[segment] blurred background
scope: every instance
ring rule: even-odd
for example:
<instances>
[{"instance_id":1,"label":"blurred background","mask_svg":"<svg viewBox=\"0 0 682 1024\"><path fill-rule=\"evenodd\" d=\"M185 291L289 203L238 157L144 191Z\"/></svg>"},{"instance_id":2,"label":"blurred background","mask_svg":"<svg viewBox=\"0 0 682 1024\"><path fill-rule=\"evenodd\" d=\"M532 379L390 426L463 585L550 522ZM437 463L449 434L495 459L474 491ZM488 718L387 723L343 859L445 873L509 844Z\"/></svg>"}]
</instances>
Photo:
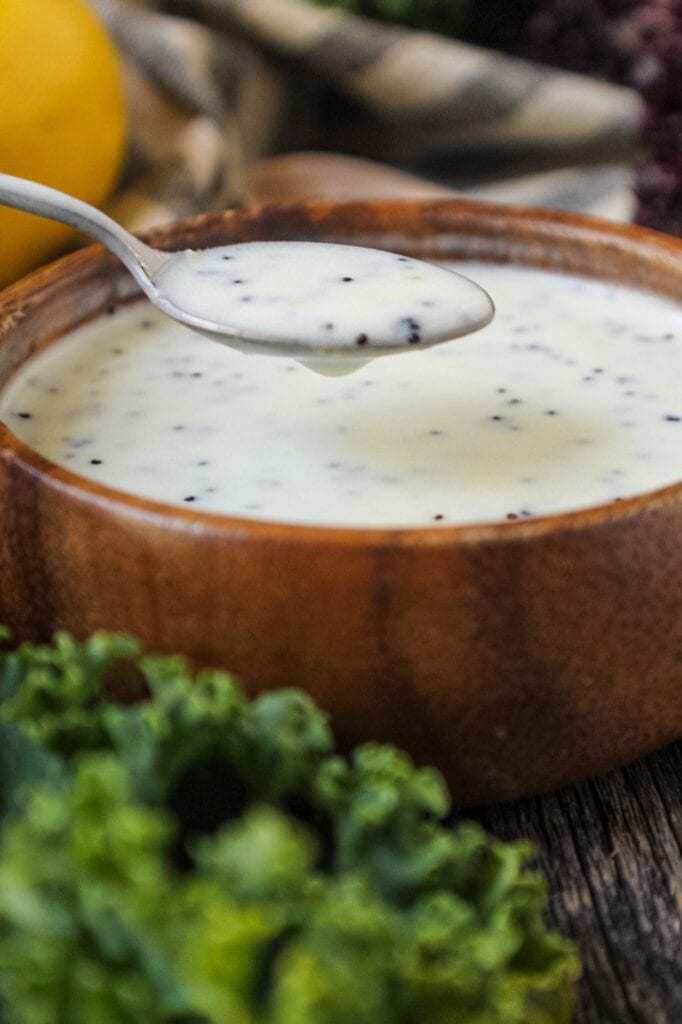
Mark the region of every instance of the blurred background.
<instances>
[{"instance_id":1,"label":"blurred background","mask_svg":"<svg viewBox=\"0 0 682 1024\"><path fill-rule=\"evenodd\" d=\"M0 8L0 170L39 180L102 206L136 231L199 212L260 201L459 193L501 202L546 206L630 220L682 236L682 0L164 0L4 0ZM7 210L0 210L0 284L8 283L74 242L66 228Z\"/></svg>"}]
</instances>

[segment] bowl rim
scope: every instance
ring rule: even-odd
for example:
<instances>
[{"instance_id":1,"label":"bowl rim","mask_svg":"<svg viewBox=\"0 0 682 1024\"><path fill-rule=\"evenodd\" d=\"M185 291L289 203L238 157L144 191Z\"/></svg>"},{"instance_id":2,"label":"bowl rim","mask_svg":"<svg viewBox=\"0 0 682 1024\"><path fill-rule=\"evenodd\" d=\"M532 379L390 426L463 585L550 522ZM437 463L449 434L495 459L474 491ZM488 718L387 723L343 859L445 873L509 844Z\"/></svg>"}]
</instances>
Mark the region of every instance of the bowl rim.
<instances>
[{"instance_id":1,"label":"bowl rim","mask_svg":"<svg viewBox=\"0 0 682 1024\"><path fill-rule=\"evenodd\" d=\"M571 533L627 520L645 513L682 503L682 481L603 504L526 519L457 524L432 524L420 526L348 526L257 519L186 508L127 492L90 479L49 460L21 441L4 421L0 419L0 459L10 463L36 481L78 502L181 533L237 537L286 544L361 547L374 550L408 547L434 548L529 541L550 534ZM246 222L269 215L293 212L310 218L311 225L331 212L356 214L364 210L392 214L458 214L508 225L510 221L524 224L529 235L559 230L563 236L618 244L635 256L662 257L666 264L679 261L679 276L682 287L682 239L641 227L578 214L533 207L498 204L450 197L446 198L325 201L254 205L244 209L200 214L139 234L148 243L171 249L174 235ZM57 259L0 291L0 347L22 316L22 310L40 290L81 283L108 266L115 270L119 263L97 243ZM41 338L37 351L69 332L58 332ZM137 293L123 299L117 297L116 305L128 305L142 297ZM81 320L78 327L102 315L102 310ZM583 274L595 280L608 280L607 274ZM520 259L516 265L533 266L532 261ZM418 240L405 234L402 245ZM400 226L395 233L397 246L401 244ZM19 365L24 365L36 353L30 353ZM509 257L488 262L510 263Z\"/></svg>"}]
</instances>

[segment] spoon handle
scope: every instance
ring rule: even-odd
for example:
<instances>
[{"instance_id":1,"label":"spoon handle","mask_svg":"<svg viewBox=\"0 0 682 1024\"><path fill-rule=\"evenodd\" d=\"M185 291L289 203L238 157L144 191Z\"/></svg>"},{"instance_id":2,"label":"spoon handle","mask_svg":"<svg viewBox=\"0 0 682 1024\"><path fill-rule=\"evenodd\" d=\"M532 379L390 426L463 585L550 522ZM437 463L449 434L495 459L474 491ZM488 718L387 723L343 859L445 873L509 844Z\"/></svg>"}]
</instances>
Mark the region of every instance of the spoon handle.
<instances>
[{"instance_id":1,"label":"spoon handle","mask_svg":"<svg viewBox=\"0 0 682 1024\"><path fill-rule=\"evenodd\" d=\"M22 178L0 173L0 204L67 224L97 239L120 259L147 293L154 288L150 279L165 261L164 254L147 246L98 209L74 197L44 185Z\"/></svg>"}]
</instances>

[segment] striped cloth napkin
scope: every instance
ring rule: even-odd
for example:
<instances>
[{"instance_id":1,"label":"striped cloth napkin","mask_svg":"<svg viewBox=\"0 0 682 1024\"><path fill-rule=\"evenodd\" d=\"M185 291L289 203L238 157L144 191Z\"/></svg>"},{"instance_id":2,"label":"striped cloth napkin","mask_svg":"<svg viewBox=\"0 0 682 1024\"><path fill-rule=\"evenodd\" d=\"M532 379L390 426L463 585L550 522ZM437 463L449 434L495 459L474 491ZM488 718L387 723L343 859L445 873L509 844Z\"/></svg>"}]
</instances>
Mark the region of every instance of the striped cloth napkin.
<instances>
[{"instance_id":1,"label":"striped cloth napkin","mask_svg":"<svg viewBox=\"0 0 682 1024\"><path fill-rule=\"evenodd\" d=\"M463 193L490 199L588 211L625 220L631 214L630 170L641 114L638 98L628 89L557 71L433 35L377 23L302 0L90 0L110 28L123 54L130 111L131 135L126 172L112 212L136 231L197 212L249 202L249 170L263 156L301 149L330 150L380 159L420 172Z\"/></svg>"}]
</instances>

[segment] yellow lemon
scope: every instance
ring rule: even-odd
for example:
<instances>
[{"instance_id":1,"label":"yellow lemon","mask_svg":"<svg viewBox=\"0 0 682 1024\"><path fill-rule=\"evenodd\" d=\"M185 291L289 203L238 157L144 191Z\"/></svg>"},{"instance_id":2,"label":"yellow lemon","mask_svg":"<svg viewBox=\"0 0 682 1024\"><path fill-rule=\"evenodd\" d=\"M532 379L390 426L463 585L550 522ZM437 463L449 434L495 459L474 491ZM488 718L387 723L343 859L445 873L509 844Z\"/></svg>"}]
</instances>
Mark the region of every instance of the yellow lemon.
<instances>
[{"instance_id":1,"label":"yellow lemon","mask_svg":"<svg viewBox=\"0 0 682 1024\"><path fill-rule=\"evenodd\" d=\"M32 179L59 188L95 205L101 204L109 194L119 172L124 140L124 107L118 58L106 33L85 0L0 0L0 171ZM71 230L47 220L0 207L0 288L65 247Z\"/></svg>"}]
</instances>

